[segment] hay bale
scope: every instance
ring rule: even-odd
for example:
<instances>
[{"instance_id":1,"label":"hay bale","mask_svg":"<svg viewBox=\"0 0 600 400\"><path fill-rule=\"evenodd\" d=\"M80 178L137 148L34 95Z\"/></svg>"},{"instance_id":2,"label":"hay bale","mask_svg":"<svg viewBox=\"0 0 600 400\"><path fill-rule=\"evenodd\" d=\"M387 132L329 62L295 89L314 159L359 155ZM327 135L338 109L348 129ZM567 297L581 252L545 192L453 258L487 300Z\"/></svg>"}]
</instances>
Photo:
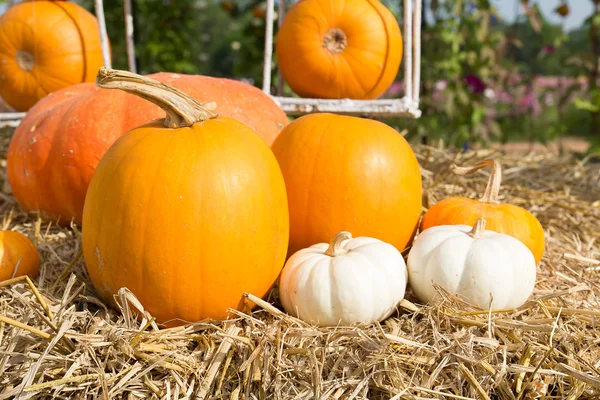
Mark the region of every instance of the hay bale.
<instances>
[{"instance_id":1,"label":"hay bale","mask_svg":"<svg viewBox=\"0 0 600 400\"><path fill-rule=\"evenodd\" d=\"M472 164L494 155L504 166L503 200L529 208L541 221L547 232L547 251L538 269L538 280L532 300L518 309L499 312L481 312L441 289L438 302L423 307L408 292L397 313L382 324L332 328L314 328L279 311L276 291L252 313L232 311L232 319L223 323L207 321L183 327L160 330L127 290L120 292L121 311L107 309L96 295L86 275L81 254L80 233L75 229L64 229L22 214L9 193L0 194L0 212L3 216L3 229L15 229L35 239L43 260L40 277L33 282L39 290L38 296L27 281L21 280L0 287L0 398L71 398L320 399L417 399L421 398L486 399L600 398L600 163L549 154L513 158L484 151L459 153L419 146L417 150L424 177L426 205L453 194L475 197L483 191L488 173L483 171L471 178L453 176L448 167L454 162ZM5 181L5 168L0 168L0 180Z\"/></svg>"}]
</instances>

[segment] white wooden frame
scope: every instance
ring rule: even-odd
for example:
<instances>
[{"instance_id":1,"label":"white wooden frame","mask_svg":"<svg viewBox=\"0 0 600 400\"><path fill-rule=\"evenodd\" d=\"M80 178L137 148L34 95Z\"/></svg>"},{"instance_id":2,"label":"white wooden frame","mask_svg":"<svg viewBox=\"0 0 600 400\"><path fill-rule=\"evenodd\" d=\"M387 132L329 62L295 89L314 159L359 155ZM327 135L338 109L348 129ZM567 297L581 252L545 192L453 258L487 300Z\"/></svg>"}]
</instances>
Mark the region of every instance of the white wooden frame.
<instances>
[{"instance_id":1,"label":"white wooden frame","mask_svg":"<svg viewBox=\"0 0 600 400\"><path fill-rule=\"evenodd\" d=\"M267 0L265 23L265 44L263 78L263 91L271 96L288 115L301 115L314 112L331 112L341 114L414 118L418 118L422 115L419 106L421 55L421 36L422 0L403 0L404 15L402 32L404 43L403 54L404 76L404 97L397 99L360 100L342 99L337 100L325 99L288 97L282 97L283 79L278 71L278 86L276 95L271 94L271 83L273 48L273 31L275 0ZM278 27L282 23L285 11L285 0L278 0Z\"/></svg>"},{"instance_id":2,"label":"white wooden frame","mask_svg":"<svg viewBox=\"0 0 600 400\"><path fill-rule=\"evenodd\" d=\"M404 9L403 30L404 47L403 52L404 78L404 97L397 99L362 100L341 99L337 100L288 97L283 97L283 79L278 72L278 82L277 95L271 94L271 82L273 47L273 32L275 0L267 0L267 6L265 20L265 43L263 77L263 91L271 96L288 115L300 115L313 112L332 112L342 114L348 114L372 116L392 116L410 118L419 118L421 114L419 107L421 52L421 14L422 0L403 0ZM129 71L136 72L134 41L133 18L131 11L131 0L124 0L124 19L126 35L126 46ZM110 51L104 13L103 0L94 0L95 11L98 21L104 66L111 67ZM25 113L12 113L0 113L0 128L4 126L17 126ZM285 0L278 0L278 26L282 23L285 13ZM9 7L13 4L13 0L8 0Z\"/></svg>"}]
</instances>

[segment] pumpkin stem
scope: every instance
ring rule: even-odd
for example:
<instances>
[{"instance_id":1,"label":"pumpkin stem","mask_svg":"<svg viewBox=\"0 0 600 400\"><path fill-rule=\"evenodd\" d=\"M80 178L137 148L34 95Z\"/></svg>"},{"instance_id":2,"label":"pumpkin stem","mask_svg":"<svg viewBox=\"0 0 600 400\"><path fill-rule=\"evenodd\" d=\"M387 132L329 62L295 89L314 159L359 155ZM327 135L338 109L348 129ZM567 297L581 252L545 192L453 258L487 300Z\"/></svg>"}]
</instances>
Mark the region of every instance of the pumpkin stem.
<instances>
[{"instance_id":1,"label":"pumpkin stem","mask_svg":"<svg viewBox=\"0 0 600 400\"><path fill-rule=\"evenodd\" d=\"M352 239L351 233L343 231L335 235L331 241L328 248L325 252L326 255L333 257L343 255L349 252L341 247L342 242L346 240Z\"/></svg>"},{"instance_id":2,"label":"pumpkin stem","mask_svg":"<svg viewBox=\"0 0 600 400\"><path fill-rule=\"evenodd\" d=\"M479 218L475 223L471 231L468 232L468 235L475 239L478 239L482 237L485 230L486 223L485 219L481 218Z\"/></svg>"},{"instance_id":3,"label":"pumpkin stem","mask_svg":"<svg viewBox=\"0 0 600 400\"><path fill-rule=\"evenodd\" d=\"M454 164L451 168L452 172L458 175L468 175L478 170L489 166L491 169L490 176L484 193L480 200L481 202L488 203L499 203L498 198L500 188L502 179L502 173L501 164L495 160L485 160L474 166L470 167L459 167Z\"/></svg>"},{"instance_id":4,"label":"pumpkin stem","mask_svg":"<svg viewBox=\"0 0 600 400\"><path fill-rule=\"evenodd\" d=\"M326 33L323 41L323 45L329 52L333 54L337 54L343 51L347 46L347 36L342 30L337 28L333 28Z\"/></svg>"},{"instance_id":5,"label":"pumpkin stem","mask_svg":"<svg viewBox=\"0 0 600 400\"><path fill-rule=\"evenodd\" d=\"M174 128L189 127L195 123L204 121L219 116L214 111L216 107L216 103L207 103L199 102L183 92L177 89L147 77L132 73L128 71L114 70L103 66L99 70L96 80L96 85L102 88L109 89L119 89L145 99L161 107L167 114L164 123L165 127L170 128Z\"/></svg>"},{"instance_id":6,"label":"pumpkin stem","mask_svg":"<svg viewBox=\"0 0 600 400\"><path fill-rule=\"evenodd\" d=\"M33 55L29 52L22 50L18 50L16 54L16 58L17 64L23 71L28 72L32 71L35 65L35 59Z\"/></svg>"}]
</instances>

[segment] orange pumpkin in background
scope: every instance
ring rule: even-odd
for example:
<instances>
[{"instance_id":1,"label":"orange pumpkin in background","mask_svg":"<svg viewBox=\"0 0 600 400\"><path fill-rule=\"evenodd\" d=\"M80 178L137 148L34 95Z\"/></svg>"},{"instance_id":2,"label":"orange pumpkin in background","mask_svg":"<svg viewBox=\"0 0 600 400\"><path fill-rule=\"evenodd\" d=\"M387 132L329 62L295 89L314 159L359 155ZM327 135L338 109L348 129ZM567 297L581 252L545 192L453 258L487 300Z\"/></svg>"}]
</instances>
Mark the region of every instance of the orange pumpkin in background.
<instances>
[{"instance_id":1,"label":"orange pumpkin in background","mask_svg":"<svg viewBox=\"0 0 600 400\"><path fill-rule=\"evenodd\" d=\"M277 35L275 51L278 67L284 79L295 93L303 97L338 99L342 98L359 99L375 99L382 95L391 85L395 79L401 62L403 46L400 28L393 14L379 0L300 0L290 8L284 19Z\"/></svg>"},{"instance_id":2,"label":"orange pumpkin in background","mask_svg":"<svg viewBox=\"0 0 600 400\"><path fill-rule=\"evenodd\" d=\"M77 4L65 1L24 1L9 8L0 18L0 95L10 106L19 111L26 111L47 94L68 86L83 82L92 82L103 63L98 24L95 16Z\"/></svg>"},{"instance_id":3,"label":"orange pumpkin in background","mask_svg":"<svg viewBox=\"0 0 600 400\"><path fill-rule=\"evenodd\" d=\"M27 275L31 278L35 278L39 273L40 259L39 254L36 248L29 238L19 232L11 231L0 231L0 282L13 278Z\"/></svg>"},{"instance_id":4,"label":"orange pumpkin in background","mask_svg":"<svg viewBox=\"0 0 600 400\"><path fill-rule=\"evenodd\" d=\"M453 166L452 171L460 176L470 174L482 168L490 167L491 171L489 180L483 195L479 200L458 196L447 198L438 202L428 209L423 217L420 229L422 231L434 226L443 225L474 225L478 219L483 218L486 222L486 229L512 236L524 243L533 253L536 263L540 261L544 253L545 245L544 230L538 219L529 211L513 204L501 203L498 199L502 177L501 164L495 160L486 160L472 167L461 167Z\"/></svg>"},{"instance_id":5,"label":"orange pumpkin in background","mask_svg":"<svg viewBox=\"0 0 600 400\"><path fill-rule=\"evenodd\" d=\"M233 119L216 115L206 103L197 102L172 88L130 73L101 68L98 83L104 87L129 91L163 107L168 117L131 130L117 140L105 154L94 173L85 202L82 232L83 253L90 278L104 300L114 305L113 297L122 286L131 290L158 321L170 325L182 323L173 319L195 322L206 318L223 319L227 317L229 308L243 307L242 296L245 291L263 297L275 282L284 264L289 234L289 221L285 184L277 161L269 147L247 126Z\"/></svg>"},{"instance_id":6,"label":"orange pumpkin in background","mask_svg":"<svg viewBox=\"0 0 600 400\"><path fill-rule=\"evenodd\" d=\"M7 167L8 180L15 198L25 211L39 212L43 217L68 223L72 219L81 223L84 200L91 177L99 161L111 144L121 135L135 127L165 116L159 107L138 97L119 90L108 90L99 88L93 83L82 83L53 93L43 99L30 110L15 131L8 150ZM269 145L289 122L287 116L271 98L259 89L240 81L202 76L167 73L156 73L148 77L180 89L200 101L217 101L217 113L243 122L251 128Z\"/></svg>"},{"instance_id":7,"label":"orange pumpkin in background","mask_svg":"<svg viewBox=\"0 0 600 400\"><path fill-rule=\"evenodd\" d=\"M290 216L290 246L288 255L317 243L327 242L340 231L350 231L357 237L362 236L373 237L393 245L400 251L405 249L415 234L422 209L422 182L419 164L415 154L406 139L390 126L375 120L324 113L316 113L303 116L295 120L283 130L272 146L286 181Z\"/></svg>"}]
</instances>

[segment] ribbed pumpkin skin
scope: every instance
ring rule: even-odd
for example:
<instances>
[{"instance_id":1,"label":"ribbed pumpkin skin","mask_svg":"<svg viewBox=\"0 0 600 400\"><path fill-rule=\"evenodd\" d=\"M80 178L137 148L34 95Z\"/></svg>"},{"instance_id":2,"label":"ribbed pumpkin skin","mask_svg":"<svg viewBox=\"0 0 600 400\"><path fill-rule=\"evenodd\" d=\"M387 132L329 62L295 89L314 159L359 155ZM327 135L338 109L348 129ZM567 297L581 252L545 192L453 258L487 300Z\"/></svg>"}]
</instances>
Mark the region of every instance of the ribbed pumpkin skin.
<instances>
[{"instance_id":1,"label":"ribbed pumpkin skin","mask_svg":"<svg viewBox=\"0 0 600 400\"><path fill-rule=\"evenodd\" d=\"M440 201L430 207L423 217L420 229L422 231L433 226L444 225L474 225L479 218L485 219L487 230L505 234L515 237L525 244L533 253L536 263L539 263L544 253L545 246L544 237L544 230L538 219L528 211L515 205L503 203L487 203L463 197L452 197Z\"/></svg>"},{"instance_id":2,"label":"ribbed pumpkin skin","mask_svg":"<svg viewBox=\"0 0 600 400\"><path fill-rule=\"evenodd\" d=\"M361 118L322 113L306 115L297 119L285 128L272 146L286 181L290 214L290 243L288 255L317 243L327 242L340 231L350 231L356 236L373 237L391 244L401 251L405 249L415 234L421 213L422 201L421 174L416 156L407 141L394 129L380 122Z\"/></svg>"},{"instance_id":3,"label":"ribbed pumpkin skin","mask_svg":"<svg viewBox=\"0 0 600 400\"><path fill-rule=\"evenodd\" d=\"M375 99L382 95L393 82L398 72L402 57L402 36L399 26L392 13L379 0L301 0L290 8L277 35L275 52L278 66L284 79L295 93L303 97L328 98ZM346 47L337 47L330 42L329 48L325 43L328 39L335 38L334 32L339 32L346 39L338 39L346 42Z\"/></svg>"},{"instance_id":4,"label":"ribbed pumpkin skin","mask_svg":"<svg viewBox=\"0 0 600 400\"><path fill-rule=\"evenodd\" d=\"M47 94L68 86L83 82L92 82L103 63L98 24L96 17L77 4L65 1L24 1L11 7L0 18L0 96L11 106L19 111L26 111Z\"/></svg>"},{"instance_id":5,"label":"ribbed pumpkin skin","mask_svg":"<svg viewBox=\"0 0 600 400\"><path fill-rule=\"evenodd\" d=\"M92 175L99 161L111 144L120 136L131 129L159 118L164 118L164 113L159 107L136 96L117 90L104 90L91 83L84 83L55 92L44 98L30 110L14 133L9 148L7 162L8 179L14 196L25 211L39 211L46 218L67 223L72 219L80 223L85 196ZM201 101L217 101L217 113L238 120L248 125L269 145L288 122L287 116L270 98L257 88L238 81L201 76L184 75L168 73L157 73L148 77L177 88Z\"/></svg>"},{"instance_id":6,"label":"ribbed pumpkin skin","mask_svg":"<svg viewBox=\"0 0 600 400\"><path fill-rule=\"evenodd\" d=\"M0 282L16 277L27 275L34 279L39 273L40 258L37 250L29 238L19 232L11 231L0 231Z\"/></svg>"},{"instance_id":7,"label":"ribbed pumpkin skin","mask_svg":"<svg viewBox=\"0 0 600 400\"><path fill-rule=\"evenodd\" d=\"M115 142L98 165L90 184L83 215L83 250L87 269L94 286L105 301L113 303L112 296L122 287L129 288L158 321L173 325L173 318L196 321L206 318L225 319L228 308L238 308L244 291L263 297L273 284L284 265L289 235L289 221L284 180L275 158L267 145L245 125L231 119L219 117L184 128L167 129L157 122L130 131Z\"/></svg>"}]
</instances>

